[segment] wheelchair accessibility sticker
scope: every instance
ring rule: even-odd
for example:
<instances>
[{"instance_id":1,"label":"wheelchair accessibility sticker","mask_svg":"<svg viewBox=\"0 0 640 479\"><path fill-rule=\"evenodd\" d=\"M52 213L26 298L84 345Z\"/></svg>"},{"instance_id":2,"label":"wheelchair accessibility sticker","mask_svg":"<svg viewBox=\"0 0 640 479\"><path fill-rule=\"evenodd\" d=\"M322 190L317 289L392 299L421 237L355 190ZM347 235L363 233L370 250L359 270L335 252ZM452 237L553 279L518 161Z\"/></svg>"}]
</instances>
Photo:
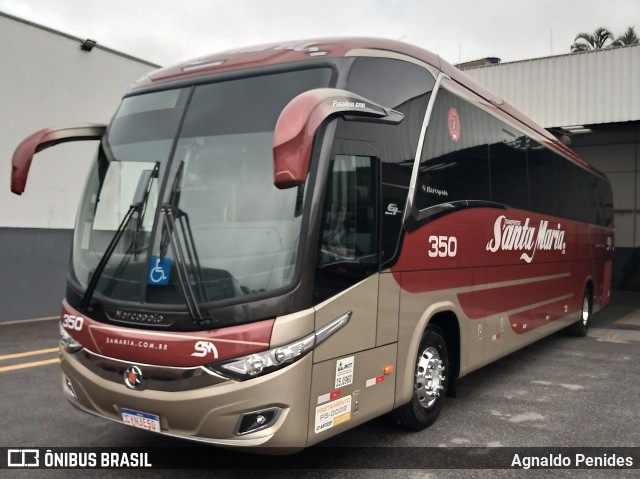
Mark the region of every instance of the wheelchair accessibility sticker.
<instances>
[{"instance_id":1,"label":"wheelchair accessibility sticker","mask_svg":"<svg viewBox=\"0 0 640 479\"><path fill-rule=\"evenodd\" d=\"M162 258L157 256L152 256L149 266L149 271L147 280L147 284L156 285L167 285L169 282L172 263L171 258L167 257Z\"/></svg>"}]
</instances>

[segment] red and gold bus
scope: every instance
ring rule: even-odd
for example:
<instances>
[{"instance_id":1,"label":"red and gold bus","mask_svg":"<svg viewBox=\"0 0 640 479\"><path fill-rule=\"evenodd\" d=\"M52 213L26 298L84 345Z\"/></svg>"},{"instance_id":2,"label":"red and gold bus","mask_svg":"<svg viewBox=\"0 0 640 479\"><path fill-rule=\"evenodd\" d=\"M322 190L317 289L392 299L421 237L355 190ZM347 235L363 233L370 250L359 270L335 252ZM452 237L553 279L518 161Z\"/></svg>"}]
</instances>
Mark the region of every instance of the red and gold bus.
<instances>
[{"instance_id":1,"label":"red and gold bus","mask_svg":"<svg viewBox=\"0 0 640 479\"><path fill-rule=\"evenodd\" d=\"M77 216L67 289L60 320L63 393L80 410L118 422L170 435L227 446L307 447L387 412L409 429L421 429L435 422L447 395L454 395L457 378L564 327L577 335L585 335L592 315L610 301L613 251L612 196L608 180L542 128L432 53L396 41L346 38L262 46L221 53L150 73L129 90L110 124L41 130L18 146L13 159L12 191L23 193L33 154L57 143L79 140L100 140Z\"/></svg>"}]
</instances>

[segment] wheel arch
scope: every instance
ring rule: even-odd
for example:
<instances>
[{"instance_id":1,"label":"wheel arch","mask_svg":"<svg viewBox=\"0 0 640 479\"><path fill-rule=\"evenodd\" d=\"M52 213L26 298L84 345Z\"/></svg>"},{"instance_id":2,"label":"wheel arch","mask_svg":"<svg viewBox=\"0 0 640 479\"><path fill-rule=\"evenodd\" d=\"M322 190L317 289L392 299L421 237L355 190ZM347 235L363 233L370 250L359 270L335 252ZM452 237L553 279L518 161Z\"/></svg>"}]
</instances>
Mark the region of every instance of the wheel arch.
<instances>
[{"instance_id":1,"label":"wheel arch","mask_svg":"<svg viewBox=\"0 0 640 479\"><path fill-rule=\"evenodd\" d=\"M403 358L398 360L398 374L396 386L396 393L395 408L410 401L413 393L413 378L416 358L421 339L429 325L435 325L439 327L445 337L452 374L450 384L454 384L459 374L461 366L461 356L462 334L459 321L459 315L455 311L455 305L448 301L434 303L422 314L418 323L412 330L400 334L399 343L399 354Z\"/></svg>"},{"instance_id":2,"label":"wheel arch","mask_svg":"<svg viewBox=\"0 0 640 479\"><path fill-rule=\"evenodd\" d=\"M432 316L426 326L435 325L442 331L447 346L450 366L450 384L457 379L460 371L461 345L461 339L459 319L453 311L441 311Z\"/></svg>"},{"instance_id":3,"label":"wheel arch","mask_svg":"<svg viewBox=\"0 0 640 479\"><path fill-rule=\"evenodd\" d=\"M595 310L596 304L596 296L595 298L596 290L595 279L590 275L584 278L581 290L578 291L578 297L580 301L580 305L582 303L582 299L585 292L589 292L588 293L590 297L591 309L592 314Z\"/></svg>"},{"instance_id":4,"label":"wheel arch","mask_svg":"<svg viewBox=\"0 0 640 479\"><path fill-rule=\"evenodd\" d=\"M581 313L577 320L569 325L566 330L569 335L579 337L583 337L587 335L587 332L591 322L591 317L594 311L595 298L594 295L594 285L593 281L589 276L584 281L582 290L580 293L580 307ZM585 317L585 300L588 300L587 312Z\"/></svg>"}]
</instances>

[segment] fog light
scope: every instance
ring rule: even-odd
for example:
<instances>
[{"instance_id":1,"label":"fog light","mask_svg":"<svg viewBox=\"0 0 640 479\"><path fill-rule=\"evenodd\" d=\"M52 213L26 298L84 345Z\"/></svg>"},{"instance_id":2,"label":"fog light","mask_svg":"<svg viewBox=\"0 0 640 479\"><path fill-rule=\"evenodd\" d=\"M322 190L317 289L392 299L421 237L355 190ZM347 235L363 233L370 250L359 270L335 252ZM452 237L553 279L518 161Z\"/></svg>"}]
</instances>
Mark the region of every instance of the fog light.
<instances>
[{"instance_id":1,"label":"fog light","mask_svg":"<svg viewBox=\"0 0 640 479\"><path fill-rule=\"evenodd\" d=\"M281 412L281 408L275 407L267 409L243 414L240 418L235 435L242 435L257 431L268 427L275 423Z\"/></svg>"}]
</instances>

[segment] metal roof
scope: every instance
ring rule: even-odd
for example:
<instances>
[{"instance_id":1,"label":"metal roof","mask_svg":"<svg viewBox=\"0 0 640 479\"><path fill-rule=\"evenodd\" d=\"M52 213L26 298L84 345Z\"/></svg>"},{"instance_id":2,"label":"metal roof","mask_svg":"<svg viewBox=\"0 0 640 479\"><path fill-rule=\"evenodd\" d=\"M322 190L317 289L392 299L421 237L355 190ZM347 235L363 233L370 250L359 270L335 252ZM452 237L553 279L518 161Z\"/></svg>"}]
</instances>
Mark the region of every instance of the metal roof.
<instances>
[{"instance_id":1,"label":"metal roof","mask_svg":"<svg viewBox=\"0 0 640 479\"><path fill-rule=\"evenodd\" d=\"M640 45L613 48L506 63L469 69L465 73L545 127L555 127L623 122L640 120Z\"/></svg>"}]
</instances>

